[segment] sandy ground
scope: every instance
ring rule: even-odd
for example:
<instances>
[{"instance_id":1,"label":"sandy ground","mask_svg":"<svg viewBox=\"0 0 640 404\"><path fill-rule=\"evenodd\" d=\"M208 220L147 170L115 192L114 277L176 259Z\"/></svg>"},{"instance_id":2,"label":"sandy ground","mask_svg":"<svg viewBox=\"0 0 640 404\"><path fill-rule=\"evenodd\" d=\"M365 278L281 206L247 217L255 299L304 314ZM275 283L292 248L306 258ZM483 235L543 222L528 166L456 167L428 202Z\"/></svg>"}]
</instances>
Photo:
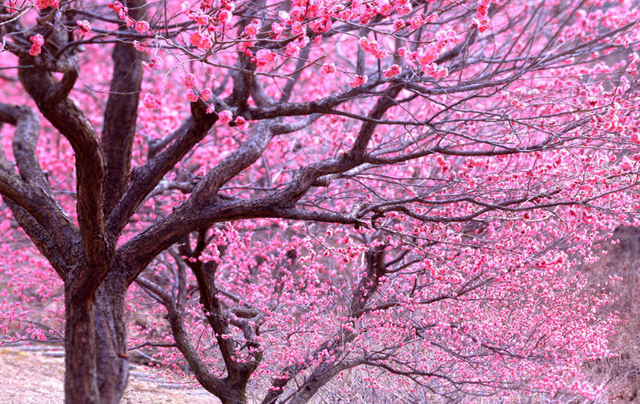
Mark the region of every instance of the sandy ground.
<instances>
[{"instance_id":1,"label":"sandy ground","mask_svg":"<svg viewBox=\"0 0 640 404\"><path fill-rule=\"evenodd\" d=\"M63 375L64 369L63 358L46 356L39 352L24 351L18 348L0 348L0 404L63 404ZM200 404L220 404L218 400L202 389L192 389L166 388L154 382L137 380L131 376L121 404L175 404L179 403ZM141 373L136 370L137 375Z\"/></svg>"}]
</instances>

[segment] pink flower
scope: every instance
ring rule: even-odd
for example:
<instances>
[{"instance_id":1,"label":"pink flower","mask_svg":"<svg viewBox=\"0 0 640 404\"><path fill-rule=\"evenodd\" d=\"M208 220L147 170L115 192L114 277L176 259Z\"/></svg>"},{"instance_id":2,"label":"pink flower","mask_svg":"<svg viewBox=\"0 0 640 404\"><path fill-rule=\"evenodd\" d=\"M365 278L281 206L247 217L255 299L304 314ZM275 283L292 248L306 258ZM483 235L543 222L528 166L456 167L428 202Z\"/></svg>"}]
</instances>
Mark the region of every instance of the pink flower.
<instances>
[{"instance_id":1,"label":"pink flower","mask_svg":"<svg viewBox=\"0 0 640 404\"><path fill-rule=\"evenodd\" d=\"M212 91L208 88L206 88L202 90L200 94L200 98L204 101L205 101L209 100L212 96L213 95Z\"/></svg>"},{"instance_id":2,"label":"pink flower","mask_svg":"<svg viewBox=\"0 0 640 404\"><path fill-rule=\"evenodd\" d=\"M206 110L207 115L208 114L212 114L211 113L215 112L215 110L214 105L209 105Z\"/></svg>"},{"instance_id":3,"label":"pink flower","mask_svg":"<svg viewBox=\"0 0 640 404\"><path fill-rule=\"evenodd\" d=\"M272 24L272 30L273 38L276 39L280 38L280 37L285 30L286 28L285 26L277 22Z\"/></svg>"},{"instance_id":4,"label":"pink flower","mask_svg":"<svg viewBox=\"0 0 640 404\"><path fill-rule=\"evenodd\" d=\"M79 20L78 22L77 20L77 25L80 27L82 32L87 33L91 31L91 26L88 20Z\"/></svg>"},{"instance_id":5,"label":"pink flower","mask_svg":"<svg viewBox=\"0 0 640 404\"><path fill-rule=\"evenodd\" d=\"M330 19L326 18L322 18L322 19L315 20L310 23L309 26L313 31L317 33L328 32L331 28L332 27L332 23Z\"/></svg>"},{"instance_id":6,"label":"pink flower","mask_svg":"<svg viewBox=\"0 0 640 404\"><path fill-rule=\"evenodd\" d=\"M152 95L148 93L144 95L143 102L143 103L145 107L152 109L156 109L160 107L160 102Z\"/></svg>"},{"instance_id":7,"label":"pink flower","mask_svg":"<svg viewBox=\"0 0 640 404\"><path fill-rule=\"evenodd\" d=\"M367 82L368 81L368 77L363 75L356 75L353 79L349 84L351 87L355 88L361 86Z\"/></svg>"},{"instance_id":8,"label":"pink flower","mask_svg":"<svg viewBox=\"0 0 640 404\"><path fill-rule=\"evenodd\" d=\"M146 42L142 42L134 41L133 44L137 51L140 52L144 52L144 51L146 48Z\"/></svg>"},{"instance_id":9,"label":"pink flower","mask_svg":"<svg viewBox=\"0 0 640 404\"><path fill-rule=\"evenodd\" d=\"M59 8L59 4L58 0L37 0L36 2L36 6L41 10L50 7Z\"/></svg>"},{"instance_id":10,"label":"pink flower","mask_svg":"<svg viewBox=\"0 0 640 404\"><path fill-rule=\"evenodd\" d=\"M143 34L147 33L150 29L149 23L145 21L139 21L135 24L135 28L138 33Z\"/></svg>"},{"instance_id":11,"label":"pink flower","mask_svg":"<svg viewBox=\"0 0 640 404\"><path fill-rule=\"evenodd\" d=\"M211 48L213 45L213 44L212 40L208 37L204 37L200 44L199 48L203 50L207 50Z\"/></svg>"},{"instance_id":12,"label":"pink flower","mask_svg":"<svg viewBox=\"0 0 640 404\"><path fill-rule=\"evenodd\" d=\"M194 93L193 89L190 89L188 93L187 94L187 100L190 102L195 102L198 100L198 96Z\"/></svg>"},{"instance_id":13,"label":"pink flower","mask_svg":"<svg viewBox=\"0 0 640 404\"><path fill-rule=\"evenodd\" d=\"M435 44L430 44L426 46L418 49L416 57L419 63L424 66L429 64L436 60L439 56L439 52Z\"/></svg>"},{"instance_id":14,"label":"pink flower","mask_svg":"<svg viewBox=\"0 0 640 404\"><path fill-rule=\"evenodd\" d=\"M396 9L399 15L404 15L408 14L412 11L412 7L411 3L407 3L405 4L399 4Z\"/></svg>"},{"instance_id":15,"label":"pink flower","mask_svg":"<svg viewBox=\"0 0 640 404\"><path fill-rule=\"evenodd\" d=\"M184 79L184 83L185 87L190 88L194 86L196 82L196 78L195 75L191 74L187 74Z\"/></svg>"},{"instance_id":16,"label":"pink flower","mask_svg":"<svg viewBox=\"0 0 640 404\"><path fill-rule=\"evenodd\" d=\"M200 26L207 25L209 22L209 18L206 14L200 13L196 16L195 20L197 24L202 25Z\"/></svg>"},{"instance_id":17,"label":"pink flower","mask_svg":"<svg viewBox=\"0 0 640 404\"><path fill-rule=\"evenodd\" d=\"M35 35L29 38L32 44L29 54L32 56L36 56L40 54L41 52L41 47L42 47L44 43L44 39L42 35L38 34Z\"/></svg>"},{"instance_id":18,"label":"pink flower","mask_svg":"<svg viewBox=\"0 0 640 404\"><path fill-rule=\"evenodd\" d=\"M281 22L285 23L289 23L291 19L291 18L288 12L286 11L280 11L278 15Z\"/></svg>"},{"instance_id":19,"label":"pink flower","mask_svg":"<svg viewBox=\"0 0 640 404\"><path fill-rule=\"evenodd\" d=\"M291 57L297 55L300 50L300 49L295 43L291 42L289 43L288 43L286 48L285 51L286 56Z\"/></svg>"},{"instance_id":20,"label":"pink flower","mask_svg":"<svg viewBox=\"0 0 640 404\"><path fill-rule=\"evenodd\" d=\"M225 125L232 121L232 116L233 116L230 110L225 110L223 111L222 111L218 114L219 118L218 122L223 125Z\"/></svg>"},{"instance_id":21,"label":"pink flower","mask_svg":"<svg viewBox=\"0 0 640 404\"><path fill-rule=\"evenodd\" d=\"M158 56L154 56L150 61L149 63L143 62L143 66L150 70L152 69L154 70L158 70L164 67L164 62L162 58Z\"/></svg>"},{"instance_id":22,"label":"pink flower","mask_svg":"<svg viewBox=\"0 0 640 404\"><path fill-rule=\"evenodd\" d=\"M114 11L114 12L119 13L124 9L124 6L118 1L116 1L112 3L108 3L108 7Z\"/></svg>"},{"instance_id":23,"label":"pink flower","mask_svg":"<svg viewBox=\"0 0 640 404\"><path fill-rule=\"evenodd\" d=\"M412 29L417 29L424 25L426 21L420 16L415 16L408 20L408 21Z\"/></svg>"},{"instance_id":24,"label":"pink flower","mask_svg":"<svg viewBox=\"0 0 640 404\"><path fill-rule=\"evenodd\" d=\"M230 11L226 10L221 10L218 16L218 21L223 24L226 24L231 22L232 14Z\"/></svg>"},{"instance_id":25,"label":"pink flower","mask_svg":"<svg viewBox=\"0 0 640 404\"><path fill-rule=\"evenodd\" d=\"M389 16L391 13L393 9L392 5L387 1L384 1L379 7L378 12L384 16Z\"/></svg>"},{"instance_id":26,"label":"pink flower","mask_svg":"<svg viewBox=\"0 0 640 404\"><path fill-rule=\"evenodd\" d=\"M481 33L489 29L490 25L488 17L485 15L479 15L476 17L479 17L472 20L473 24L478 30Z\"/></svg>"},{"instance_id":27,"label":"pink flower","mask_svg":"<svg viewBox=\"0 0 640 404\"><path fill-rule=\"evenodd\" d=\"M438 14L434 13L433 13L426 17L425 22L428 23L434 22L438 21Z\"/></svg>"},{"instance_id":28,"label":"pink flower","mask_svg":"<svg viewBox=\"0 0 640 404\"><path fill-rule=\"evenodd\" d=\"M36 46L40 47L43 46L45 41L44 40L43 36L39 34L33 35L35 36L30 37L30 40L33 45Z\"/></svg>"},{"instance_id":29,"label":"pink flower","mask_svg":"<svg viewBox=\"0 0 640 404\"><path fill-rule=\"evenodd\" d=\"M190 35L190 41L192 45L204 50L210 49L213 45L213 44L212 40L208 37L199 32L195 32Z\"/></svg>"},{"instance_id":30,"label":"pink flower","mask_svg":"<svg viewBox=\"0 0 640 404\"><path fill-rule=\"evenodd\" d=\"M309 37L305 34L303 34L294 41L294 42L298 47L302 49L303 48L309 43Z\"/></svg>"},{"instance_id":31,"label":"pink flower","mask_svg":"<svg viewBox=\"0 0 640 404\"><path fill-rule=\"evenodd\" d=\"M235 122L237 125L238 126L242 126L246 123L246 119L244 117L240 116L238 116L235 121Z\"/></svg>"},{"instance_id":32,"label":"pink flower","mask_svg":"<svg viewBox=\"0 0 640 404\"><path fill-rule=\"evenodd\" d=\"M199 32L195 32L190 35L190 41L193 46L199 47L202 42L203 38L204 39L203 35Z\"/></svg>"},{"instance_id":33,"label":"pink flower","mask_svg":"<svg viewBox=\"0 0 640 404\"><path fill-rule=\"evenodd\" d=\"M406 26L406 22L402 20L395 20L393 25L394 29L394 31L398 31L402 29Z\"/></svg>"},{"instance_id":34,"label":"pink flower","mask_svg":"<svg viewBox=\"0 0 640 404\"><path fill-rule=\"evenodd\" d=\"M399 65L395 64L391 66L382 74L386 77L389 78L391 78L401 73L402 72L402 68Z\"/></svg>"},{"instance_id":35,"label":"pink flower","mask_svg":"<svg viewBox=\"0 0 640 404\"><path fill-rule=\"evenodd\" d=\"M325 63L322 68L322 71L326 74L331 74L335 73L336 69L336 67L334 63Z\"/></svg>"},{"instance_id":36,"label":"pink flower","mask_svg":"<svg viewBox=\"0 0 640 404\"><path fill-rule=\"evenodd\" d=\"M256 54L256 60L257 66L264 66L274 61L275 61L275 56L276 56L275 52L272 51L267 49L259 49Z\"/></svg>"},{"instance_id":37,"label":"pink flower","mask_svg":"<svg viewBox=\"0 0 640 404\"><path fill-rule=\"evenodd\" d=\"M257 35L258 29L258 24L256 23L252 23L248 25L247 25L244 30L244 34L245 34L250 37L254 37Z\"/></svg>"},{"instance_id":38,"label":"pink flower","mask_svg":"<svg viewBox=\"0 0 640 404\"><path fill-rule=\"evenodd\" d=\"M299 35L303 33L303 28L300 22L296 22L292 24L291 31L293 35Z\"/></svg>"},{"instance_id":39,"label":"pink flower","mask_svg":"<svg viewBox=\"0 0 640 404\"><path fill-rule=\"evenodd\" d=\"M422 70L427 74L437 79L438 78L443 78L447 76L448 74L448 69L446 68L440 67L436 65L438 64L432 63L434 64L429 64L424 66Z\"/></svg>"},{"instance_id":40,"label":"pink flower","mask_svg":"<svg viewBox=\"0 0 640 404\"><path fill-rule=\"evenodd\" d=\"M151 64L154 70L158 70L164 67L164 60L160 57L158 56L154 56L151 60Z\"/></svg>"}]
</instances>

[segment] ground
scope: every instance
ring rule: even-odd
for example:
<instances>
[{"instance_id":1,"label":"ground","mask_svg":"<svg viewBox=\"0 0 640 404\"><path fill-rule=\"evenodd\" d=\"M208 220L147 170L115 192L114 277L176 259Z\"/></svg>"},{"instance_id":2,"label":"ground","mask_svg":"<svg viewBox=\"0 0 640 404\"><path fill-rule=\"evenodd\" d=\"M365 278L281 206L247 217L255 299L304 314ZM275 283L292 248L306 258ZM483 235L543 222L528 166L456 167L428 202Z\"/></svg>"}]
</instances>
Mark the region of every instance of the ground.
<instances>
[{"instance_id":1,"label":"ground","mask_svg":"<svg viewBox=\"0 0 640 404\"><path fill-rule=\"evenodd\" d=\"M42 351L28 351L21 348L0 348L0 403L7 404L58 404L64 401L63 386L64 364L64 358L47 355ZM149 372L140 368L132 370L132 376L129 381L122 404L178 404L182 403L197 404L217 404L220 402L201 388L183 387L177 383L170 383L165 379L151 380L150 377L158 377Z\"/></svg>"}]
</instances>

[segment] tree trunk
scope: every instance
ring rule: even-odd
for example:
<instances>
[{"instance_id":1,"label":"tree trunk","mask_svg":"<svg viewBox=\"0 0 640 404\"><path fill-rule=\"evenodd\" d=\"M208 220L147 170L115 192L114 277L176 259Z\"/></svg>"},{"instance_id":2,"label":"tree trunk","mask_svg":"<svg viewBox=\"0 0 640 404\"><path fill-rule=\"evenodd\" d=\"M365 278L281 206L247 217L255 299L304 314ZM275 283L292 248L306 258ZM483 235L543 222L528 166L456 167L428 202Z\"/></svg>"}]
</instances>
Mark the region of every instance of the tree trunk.
<instances>
[{"instance_id":1,"label":"tree trunk","mask_svg":"<svg viewBox=\"0 0 640 404\"><path fill-rule=\"evenodd\" d=\"M235 387L237 388L232 387L226 392L224 396L218 396L222 404L247 404L246 391L246 385L240 387Z\"/></svg>"},{"instance_id":2,"label":"tree trunk","mask_svg":"<svg viewBox=\"0 0 640 404\"><path fill-rule=\"evenodd\" d=\"M114 281L109 276L98 290L94 309L95 317L97 383L101 399L101 404L117 404L123 396L129 374L129 361L127 355L127 344L126 325L124 319L124 314L126 286L119 285L123 282Z\"/></svg>"},{"instance_id":3,"label":"tree trunk","mask_svg":"<svg viewBox=\"0 0 640 404\"><path fill-rule=\"evenodd\" d=\"M71 282L66 285L65 296L66 329L65 346L65 403L70 404L101 404L96 377L95 344L94 315L94 293L87 293L81 282Z\"/></svg>"}]
</instances>

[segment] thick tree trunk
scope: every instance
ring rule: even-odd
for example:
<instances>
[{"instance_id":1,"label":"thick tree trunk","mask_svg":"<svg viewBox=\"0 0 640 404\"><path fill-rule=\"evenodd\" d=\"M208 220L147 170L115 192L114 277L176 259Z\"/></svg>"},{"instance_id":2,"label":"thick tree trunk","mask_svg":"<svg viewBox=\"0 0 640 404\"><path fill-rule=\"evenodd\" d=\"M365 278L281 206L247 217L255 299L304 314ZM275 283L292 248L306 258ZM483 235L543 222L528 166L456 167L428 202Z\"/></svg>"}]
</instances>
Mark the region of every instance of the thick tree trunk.
<instances>
[{"instance_id":1,"label":"thick tree trunk","mask_svg":"<svg viewBox=\"0 0 640 404\"><path fill-rule=\"evenodd\" d=\"M126 288L108 277L98 290L94 309L95 320L97 382L102 404L117 404L123 396L129 373L129 361L127 355L127 344L126 325L124 319L124 309Z\"/></svg>"},{"instance_id":2,"label":"thick tree trunk","mask_svg":"<svg viewBox=\"0 0 640 404\"><path fill-rule=\"evenodd\" d=\"M101 404L96 377L95 346L94 311L93 293L87 293L75 282L66 285L65 296L66 315L65 362L65 403L70 404Z\"/></svg>"},{"instance_id":3,"label":"thick tree trunk","mask_svg":"<svg viewBox=\"0 0 640 404\"><path fill-rule=\"evenodd\" d=\"M246 391L246 385L236 388L231 388L226 392L224 396L218 396L222 404L247 404Z\"/></svg>"}]
</instances>

